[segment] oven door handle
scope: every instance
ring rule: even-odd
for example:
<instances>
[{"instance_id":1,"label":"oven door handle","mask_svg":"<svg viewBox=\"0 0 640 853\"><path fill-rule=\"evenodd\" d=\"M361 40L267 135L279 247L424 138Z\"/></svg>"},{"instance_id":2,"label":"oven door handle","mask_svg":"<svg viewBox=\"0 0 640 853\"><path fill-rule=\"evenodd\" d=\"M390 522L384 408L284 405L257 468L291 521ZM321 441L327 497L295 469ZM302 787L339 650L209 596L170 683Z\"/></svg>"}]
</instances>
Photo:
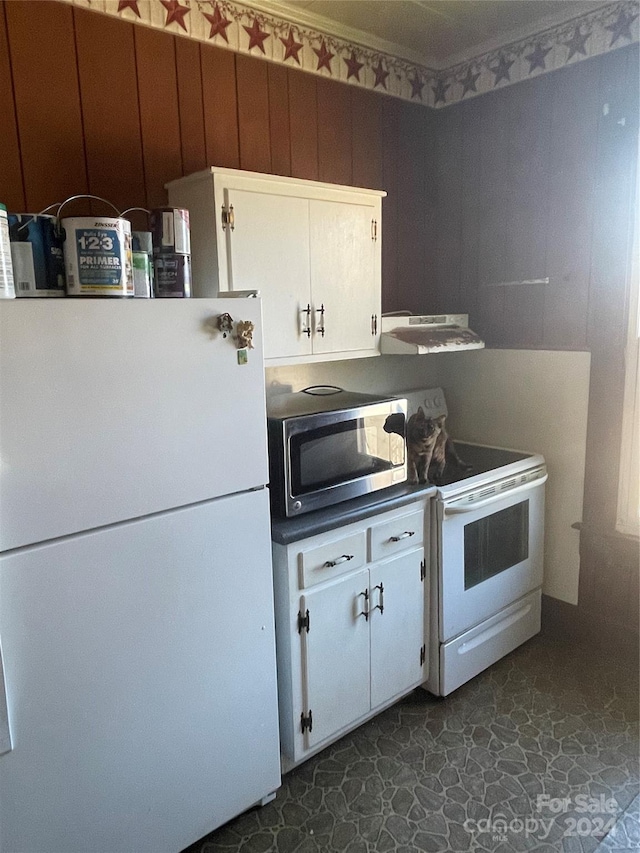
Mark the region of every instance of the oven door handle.
<instances>
[{"instance_id":1,"label":"oven door handle","mask_svg":"<svg viewBox=\"0 0 640 853\"><path fill-rule=\"evenodd\" d=\"M468 513L487 506L504 499L504 498L514 496L518 494L544 484L548 478L548 473L542 477L529 482L479 501L463 506L450 506L444 505L444 511L445 515L450 515Z\"/></svg>"}]
</instances>

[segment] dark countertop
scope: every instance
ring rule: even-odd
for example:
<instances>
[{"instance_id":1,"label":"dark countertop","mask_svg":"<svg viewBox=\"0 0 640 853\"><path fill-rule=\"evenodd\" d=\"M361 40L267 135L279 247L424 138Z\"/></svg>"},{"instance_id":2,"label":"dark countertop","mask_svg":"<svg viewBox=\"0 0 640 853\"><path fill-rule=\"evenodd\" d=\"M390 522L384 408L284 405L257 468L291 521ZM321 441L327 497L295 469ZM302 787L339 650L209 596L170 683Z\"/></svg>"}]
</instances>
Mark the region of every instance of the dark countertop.
<instances>
[{"instance_id":1,"label":"dark countertop","mask_svg":"<svg viewBox=\"0 0 640 853\"><path fill-rule=\"evenodd\" d=\"M403 483L325 508L288 519L272 519L272 540L279 544L286 545L372 516L382 512L395 509L418 499L435 495L437 488L429 484L414 485Z\"/></svg>"}]
</instances>

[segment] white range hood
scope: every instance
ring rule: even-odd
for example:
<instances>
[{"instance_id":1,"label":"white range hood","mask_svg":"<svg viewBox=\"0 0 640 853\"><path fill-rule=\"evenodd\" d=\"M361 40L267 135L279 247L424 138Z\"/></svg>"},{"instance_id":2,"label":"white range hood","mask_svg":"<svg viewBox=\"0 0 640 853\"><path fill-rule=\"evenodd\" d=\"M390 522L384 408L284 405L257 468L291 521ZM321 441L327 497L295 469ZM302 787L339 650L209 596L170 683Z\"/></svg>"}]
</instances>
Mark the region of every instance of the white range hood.
<instances>
[{"instance_id":1,"label":"white range hood","mask_svg":"<svg viewBox=\"0 0 640 853\"><path fill-rule=\"evenodd\" d=\"M381 353L402 355L435 353L484 348L485 344L476 333L468 328L468 314L457 314L445 315L382 316L380 348Z\"/></svg>"}]
</instances>

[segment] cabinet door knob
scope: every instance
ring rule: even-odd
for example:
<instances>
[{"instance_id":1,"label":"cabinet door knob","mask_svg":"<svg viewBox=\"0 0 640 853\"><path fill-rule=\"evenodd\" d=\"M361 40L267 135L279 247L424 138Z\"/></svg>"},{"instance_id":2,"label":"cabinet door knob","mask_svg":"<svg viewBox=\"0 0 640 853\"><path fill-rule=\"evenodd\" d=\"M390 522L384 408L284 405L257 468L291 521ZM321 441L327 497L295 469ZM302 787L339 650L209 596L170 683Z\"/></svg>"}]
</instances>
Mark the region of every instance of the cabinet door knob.
<instances>
[{"instance_id":1,"label":"cabinet door knob","mask_svg":"<svg viewBox=\"0 0 640 853\"><path fill-rule=\"evenodd\" d=\"M345 562L351 561L355 556L344 554L334 560L326 561L322 567L329 568L336 566Z\"/></svg>"},{"instance_id":2,"label":"cabinet door knob","mask_svg":"<svg viewBox=\"0 0 640 853\"><path fill-rule=\"evenodd\" d=\"M323 303L319 309L315 309L320 316L320 325L316 324L316 332L320 334L323 338L326 330L325 317L325 308Z\"/></svg>"},{"instance_id":3,"label":"cabinet door knob","mask_svg":"<svg viewBox=\"0 0 640 853\"><path fill-rule=\"evenodd\" d=\"M409 538L415 535L415 531L405 531L398 535L390 537L389 542L397 542L407 538Z\"/></svg>"}]
</instances>

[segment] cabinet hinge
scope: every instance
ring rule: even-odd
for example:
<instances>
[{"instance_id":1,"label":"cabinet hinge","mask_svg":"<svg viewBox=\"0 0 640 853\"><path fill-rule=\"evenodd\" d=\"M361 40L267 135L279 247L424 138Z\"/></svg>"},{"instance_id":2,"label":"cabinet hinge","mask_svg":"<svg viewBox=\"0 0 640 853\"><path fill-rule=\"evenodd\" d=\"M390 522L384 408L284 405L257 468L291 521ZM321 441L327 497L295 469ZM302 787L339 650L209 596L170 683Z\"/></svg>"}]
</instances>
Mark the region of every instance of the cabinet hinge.
<instances>
[{"instance_id":1,"label":"cabinet hinge","mask_svg":"<svg viewBox=\"0 0 640 853\"><path fill-rule=\"evenodd\" d=\"M226 231L228 226L232 232L235 227L235 218L233 205L230 205L228 209L224 203L222 205L221 214L222 230Z\"/></svg>"},{"instance_id":2,"label":"cabinet hinge","mask_svg":"<svg viewBox=\"0 0 640 853\"><path fill-rule=\"evenodd\" d=\"M421 581L424 581L426 577L426 560L422 560L420 564L420 577Z\"/></svg>"},{"instance_id":3,"label":"cabinet hinge","mask_svg":"<svg viewBox=\"0 0 640 853\"><path fill-rule=\"evenodd\" d=\"M425 662L426 658L426 645L422 645L421 649L420 650L420 666L423 666Z\"/></svg>"},{"instance_id":4,"label":"cabinet hinge","mask_svg":"<svg viewBox=\"0 0 640 853\"><path fill-rule=\"evenodd\" d=\"M298 627L298 633L301 634L304 628L308 634L310 626L310 620L309 611L310 610L306 609L304 616L300 610L298 613L297 623Z\"/></svg>"},{"instance_id":5,"label":"cabinet hinge","mask_svg":"<svg viewBox=\"0 0 640 853\"><path fill-rule=\"evenodd\" d=\"M301 714L301 730L303 734L307 729L310 733L312 730L312 723L313 725L312 716L312 712L311 709L306 717L303 711Z\"/></svg>"}]
</instances>

